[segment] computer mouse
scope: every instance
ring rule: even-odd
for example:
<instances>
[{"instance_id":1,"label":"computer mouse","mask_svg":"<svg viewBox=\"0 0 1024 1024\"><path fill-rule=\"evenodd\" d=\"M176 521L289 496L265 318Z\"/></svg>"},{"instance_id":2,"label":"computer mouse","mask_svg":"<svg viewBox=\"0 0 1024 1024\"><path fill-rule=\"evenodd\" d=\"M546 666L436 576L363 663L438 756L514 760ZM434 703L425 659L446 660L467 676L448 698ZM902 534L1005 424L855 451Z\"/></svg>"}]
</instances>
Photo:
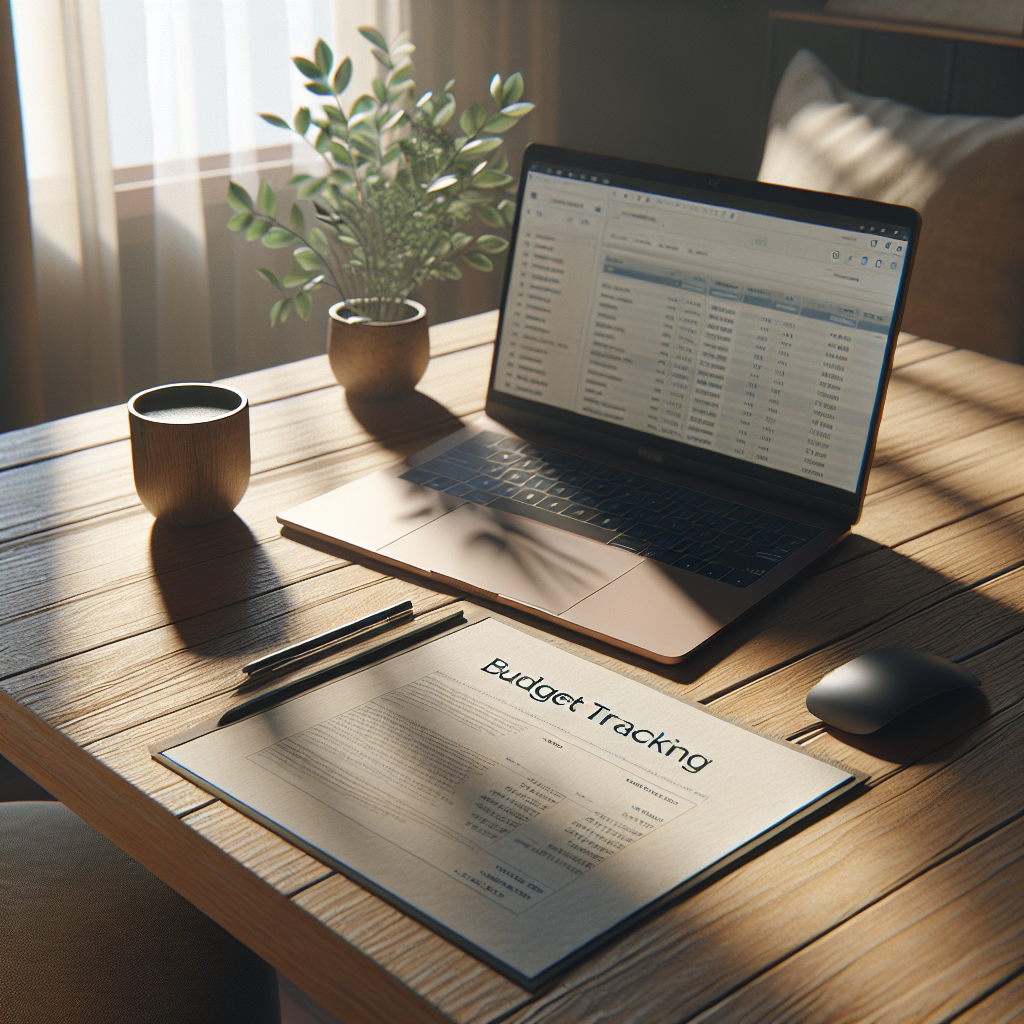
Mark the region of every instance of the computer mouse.
<instances>
[{"instance_id":1,"label":"computer mouse","mask_svg":"<svg viewBox=\"0 0 1024 1024\"><path fill-rule=\"evenodd\" d=\"M849 733L864 734L875 732L903 713L934 696L957 688L980 685L980 681L966 669L939 656L907 648L886 648L862 655L828 673L807 693L806 704L809 711L822 721Z\"/></svg>"}]
</instances>

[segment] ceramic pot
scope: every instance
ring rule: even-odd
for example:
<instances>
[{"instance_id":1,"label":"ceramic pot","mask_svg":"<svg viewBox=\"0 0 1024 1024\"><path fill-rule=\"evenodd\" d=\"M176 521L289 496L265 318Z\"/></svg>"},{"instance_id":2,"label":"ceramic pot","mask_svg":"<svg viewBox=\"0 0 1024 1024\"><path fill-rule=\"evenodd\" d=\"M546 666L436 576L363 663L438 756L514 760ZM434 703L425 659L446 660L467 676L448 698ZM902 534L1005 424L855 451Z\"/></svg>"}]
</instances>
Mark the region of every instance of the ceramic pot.
<instances>
[{"instance_id":1,"label":"ceramic pot","mask_svg":"<svg viewBox=\"0 0 1024 1024\"><path fill-rule=\"evenodd\" d=\"M338 303L330 308L327 352L332 371L349 396L363 401L387 401L408 397L425 372L430 358L428 324L425 307L412 299L404 302L410 316L396 321L368 321L357 323L346 322L345 317L359 312L360 304L369 300L352 300L347 303Z\"/></svg>"}]
</instances>

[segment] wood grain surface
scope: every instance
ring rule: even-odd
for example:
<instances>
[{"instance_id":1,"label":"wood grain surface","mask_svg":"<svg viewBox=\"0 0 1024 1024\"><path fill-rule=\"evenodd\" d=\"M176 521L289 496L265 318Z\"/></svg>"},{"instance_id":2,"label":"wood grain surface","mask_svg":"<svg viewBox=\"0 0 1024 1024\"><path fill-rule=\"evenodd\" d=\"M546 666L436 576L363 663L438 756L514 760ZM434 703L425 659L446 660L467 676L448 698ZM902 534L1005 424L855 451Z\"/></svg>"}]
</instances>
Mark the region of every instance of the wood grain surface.
<instances>
[{"instance_id":1,"label":"wood grain surface","mask_svg":"<svg viewBox=\"0 0 1024 1024\"><path fill-rule=\"evenodd\" d=\"M282 536L275 513L412 453L482 409L496 317L491 313L430 329L433 359L416 396L383 409L346 402L322 356L232 379L251 402L253 480L235 515L206 527L176 528L156 524L134 496L124 408L104 410L0 436L0 675L0 751L346 1022L665 1022L1012 1021L1024 1015L1022 864L1024 694L1024 368L911 336L901 336L863 515L853 533L790 584L678 666L660 666L501 608L516 626L652 687L857 767L870 777L861 793L788 835L606 948L539 996L531 996L424 927L150 759L148 745L220 713L259 690L240 691L241 665L294 639L407 597L422 622L445 613L461 596ZM935 701L924 715L869 737L850 737L813 719L803 703L807 691L826 671L864 651L891 645L921 647L961 662L982 680L981 692Z\"/></svg>"}]
</instances>

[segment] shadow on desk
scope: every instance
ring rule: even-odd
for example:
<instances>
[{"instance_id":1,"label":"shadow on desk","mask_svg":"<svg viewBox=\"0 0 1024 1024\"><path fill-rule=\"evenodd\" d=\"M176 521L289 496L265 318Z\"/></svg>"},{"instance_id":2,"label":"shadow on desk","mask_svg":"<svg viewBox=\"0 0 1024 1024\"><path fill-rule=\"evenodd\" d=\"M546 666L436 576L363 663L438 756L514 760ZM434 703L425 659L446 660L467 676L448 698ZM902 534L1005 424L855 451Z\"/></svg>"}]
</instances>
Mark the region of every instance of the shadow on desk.
<instances>
[{"instance_id":1,"label":"shadow on desk","mask_svg":"<svg viewBox=\"0 0 1024 1024\"><path fill-rule=\"evenodd\" d=\"M416 390L412 395L402 400L383 402L368 402L345 396L345 400L352 415L367 432L386 449L406 451L408 434L415 433L419 438L415 450L426 447L431 439L424 436L428 430L432 437L440 438L461 428L463 423L442 404Z\"/></svg>"},{"instance_id":2,"label":"shadow on desk","mask_svg":"<svg viewBox=\"0 0 1024 1024\"><path fill-rule=\"evenodd\" d=\"M877 732L866 735L853 735L833 727L826 727L825 731L843 743L877 758L899 765L908 765L914 763L936 763L945 760L937 752L957 738L982 724L992 713L991 705L982 690L972 687L941 694L908 711Z\"/></svg>"},{"instance_id":3,"label":"shadow on desk","mask_svg":"<svg viewBox=\"0 0 1024 1024\"><path fill-rule=\"evenodd\" d=\"M155 520L149 540L153 570L170 622L188 648L200 646L218 635L236 634L259 621L259 631L249 630L247 643L242 637L232 652L261 649L287 641L286 615L292 607L283 582L256 537L239 515L233 514L217 522L198 527L175 527ZM258 596L258 611L253 607Z\"/></svg>"}]
</instances>

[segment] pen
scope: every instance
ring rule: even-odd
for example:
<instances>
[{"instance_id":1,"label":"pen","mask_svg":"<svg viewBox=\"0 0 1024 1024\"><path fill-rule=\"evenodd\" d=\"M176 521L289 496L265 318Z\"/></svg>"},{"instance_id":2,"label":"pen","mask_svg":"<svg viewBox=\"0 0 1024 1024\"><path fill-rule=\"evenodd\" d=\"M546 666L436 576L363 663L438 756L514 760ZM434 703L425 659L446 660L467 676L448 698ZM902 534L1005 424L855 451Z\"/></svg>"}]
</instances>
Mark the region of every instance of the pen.
<instances>
[{"instance_id":1,"label":"pen","mask_svg":"<svg viewBox=\"0 0 1024 1024\"><path fill-rule=\"evenodd\" d=\"M240 720L254 713L267 709L348 672L368 666L388 656L447 630L453 626L465 621L464 612L458 611L436 621L409 631L358 654L326 667L269 692L246 701L225 712L218 721L218 726L224 726Z\"/></svg>"},{"instance_id":2,"label":"pen","mask_svg":"<svg viewBox=\"0 0 1024 1024\"><path fill-rule=\"evenodd\" d=\"M376 624L408 616L412 614L412 602L406 600L337 627L300 642L278 650L242 667L243 672L250 675L257 672L279 667L308 653L348 637Z\"/></svg>"}]
</instances>

